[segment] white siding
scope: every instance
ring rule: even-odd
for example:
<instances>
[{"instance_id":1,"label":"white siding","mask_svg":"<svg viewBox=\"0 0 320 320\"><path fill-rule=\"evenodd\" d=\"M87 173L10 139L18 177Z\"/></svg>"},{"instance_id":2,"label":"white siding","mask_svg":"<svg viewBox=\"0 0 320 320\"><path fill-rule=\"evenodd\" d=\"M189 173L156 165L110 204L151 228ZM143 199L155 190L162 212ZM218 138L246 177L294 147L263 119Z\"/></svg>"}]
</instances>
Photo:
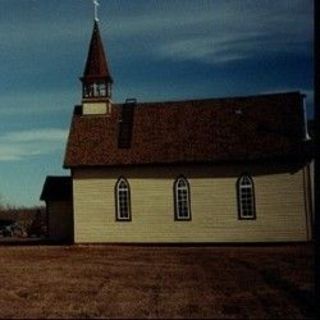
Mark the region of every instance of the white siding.
<instances>
[{"instance_id":1,"label":"white siding","mask_svg":"<svg viewBox=\"0 0 320 320\"><path fill-rule=\"evenodd\" d=\"M276 167L265 168L256 166L251 172L255 186L256 208L257 220L238 220L236 184L239 175L244 171L249 171L244 167L234 167L194 166L172 167L109 169L78 169L73 172L75 242L79 243L102 242L119 243L190 242L234 242L303 241L308 239L303 177L303 170L289 167L280 168ZM174 221L173 183L177 176L183 174L190 182L192 221ZM114 186L119 176L124 176L130 184L132 205L132 222L115 222L115 203Z\"/></svg>"}]
</instances>

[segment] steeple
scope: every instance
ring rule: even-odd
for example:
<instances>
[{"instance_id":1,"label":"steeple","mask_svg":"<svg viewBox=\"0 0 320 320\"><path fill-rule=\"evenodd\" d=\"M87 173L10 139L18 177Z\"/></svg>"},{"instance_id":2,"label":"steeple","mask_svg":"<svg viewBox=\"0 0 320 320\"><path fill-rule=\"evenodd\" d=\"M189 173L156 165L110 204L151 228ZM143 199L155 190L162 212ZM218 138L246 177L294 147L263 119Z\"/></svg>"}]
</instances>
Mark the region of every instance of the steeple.
<instances>
[{"instance_id":1,"label":"steeple","mask_svg":"<svg viewBox=\"0 0 320 320\"><path fill-rule=\"evenodd\" d=\"M83 101L107 100L111 100L111 89L113 81L109 69L106 58L105 52L101 38L98 24L97 19L95 19L87 59L83 76L81 79L83 86Z\"/></svg>"}]
</instances>

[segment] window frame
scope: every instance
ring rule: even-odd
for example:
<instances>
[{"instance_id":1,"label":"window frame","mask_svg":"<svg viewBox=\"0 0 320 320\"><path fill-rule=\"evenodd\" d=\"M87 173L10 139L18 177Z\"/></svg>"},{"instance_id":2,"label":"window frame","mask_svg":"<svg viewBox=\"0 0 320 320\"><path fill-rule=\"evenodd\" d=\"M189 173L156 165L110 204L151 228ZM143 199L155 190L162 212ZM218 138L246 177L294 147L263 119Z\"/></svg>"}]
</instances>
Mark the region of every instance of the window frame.
<instances>
[{"instance_id":1,"label":"window frame","mask_svg":"<svg viewBox=\"0 0 320 320\"><path fill-rule=\"evenodd\" d=\"M122 177L119 177L115 185L115 209L116 209L115 213L115 217L117 222L130 222L132 221L131 202L131 194L130 185L127 179L121 176ZM126 183L127 191L128 217L124 218L121 218L119 208L120 210L119 197L119 187L121 183L122 182Z\"/></svg>"},{"instance_id":2,"label":"window frame","mask_svg":"<svg viewBox=\"0 0 320 320\"><path fill-rule=\"evenodd\" d=\"M255 194L255 190L254 181L252 177L249 173L244 173L239 176L239 177L236 184L237 193L238 211L238 219L241 220L256 220L256 207ZM248 216L243 215L242 195L241 188L241 183L244 178L248 178L250 182L251 196L251 205L252 215Z\"/></svg>"},{"instance_id":3,"label":"window frame","mask_svg":"<svg viewBox=\"0 0 320 320\"><path fill-rule=\"evenodd\" d=\"M177 221L191 221L192 219L191 206L191 201L190 184L188 180L185 176L181 175L175 179L173 186L174 200L174 220ZM188 212L188 216L186 217L182 217L179 215L179 211L178 206L179 206L178 197L178 184L180 180L183 180L186 184L187 198L187 202L188 208L187 206Z\"/></svg>"}]
</instances>

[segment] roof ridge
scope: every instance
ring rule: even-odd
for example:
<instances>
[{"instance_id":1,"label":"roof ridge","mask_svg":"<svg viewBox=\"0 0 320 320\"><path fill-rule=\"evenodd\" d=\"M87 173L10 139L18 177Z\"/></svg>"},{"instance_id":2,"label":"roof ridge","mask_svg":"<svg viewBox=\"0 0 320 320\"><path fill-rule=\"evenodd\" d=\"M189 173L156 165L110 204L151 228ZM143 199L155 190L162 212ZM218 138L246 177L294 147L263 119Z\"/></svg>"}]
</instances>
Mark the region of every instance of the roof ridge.
<instances>
[{"instance_id":1,"label":"roof ridge","mask_svg":"<svg viewBox=\"0 0 320 320\"><path fill-rule=\"evenodd\" d=\"M142 102L137 101L137 105L150 104L158 104L158 105L174 103L185 103L200 102L204 102L222 100L232 100L249 99L269 97L282 95L284 96L296 94L303 95L300 91L296 90L297 91L290 91L274 93L269 93L254 95L239 96L223 97L203 98L195 99L177 100L153 101L140 101ZM121 106L125 104L125 102L121 103L122 102L116 102L112 105L117 106Z\"/></svg>"}]
</instances>

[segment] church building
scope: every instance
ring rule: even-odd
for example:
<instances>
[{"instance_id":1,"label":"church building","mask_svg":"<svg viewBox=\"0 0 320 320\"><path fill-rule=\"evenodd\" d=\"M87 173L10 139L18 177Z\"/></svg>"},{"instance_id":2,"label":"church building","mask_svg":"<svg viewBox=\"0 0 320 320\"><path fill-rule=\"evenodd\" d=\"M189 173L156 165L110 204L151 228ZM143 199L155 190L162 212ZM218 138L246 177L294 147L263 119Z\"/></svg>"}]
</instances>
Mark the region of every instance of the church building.
<instances>
[{"instance_id":1,"label":"church building","mask_svg":"<svg viewBox=\"0 0 320 320\"><path fill-rule=\"evenodd\" d=\"M71 178L61 178L61 188L66 188L65 192L59 192L59 177L49 179L45 185L41 198L47 202L65 201L63 215L58 205L49 214L56 227L68 220L69 228L61 228L60 238L71 238L74 243L231 243L306 241L312 239L312 201L310 175L310 146L305 115L305 96L299 92L291 92L251 96L179 101L141 102L131 98L124 103L115 103L112 99L113 80L107 60L97 21L95 21L87 59L82 80L82 103L74 108L73 116L65 154L64 168L71 170ZM55 198L52 193L59 194Z\"/></svg>"}]
</instances>

